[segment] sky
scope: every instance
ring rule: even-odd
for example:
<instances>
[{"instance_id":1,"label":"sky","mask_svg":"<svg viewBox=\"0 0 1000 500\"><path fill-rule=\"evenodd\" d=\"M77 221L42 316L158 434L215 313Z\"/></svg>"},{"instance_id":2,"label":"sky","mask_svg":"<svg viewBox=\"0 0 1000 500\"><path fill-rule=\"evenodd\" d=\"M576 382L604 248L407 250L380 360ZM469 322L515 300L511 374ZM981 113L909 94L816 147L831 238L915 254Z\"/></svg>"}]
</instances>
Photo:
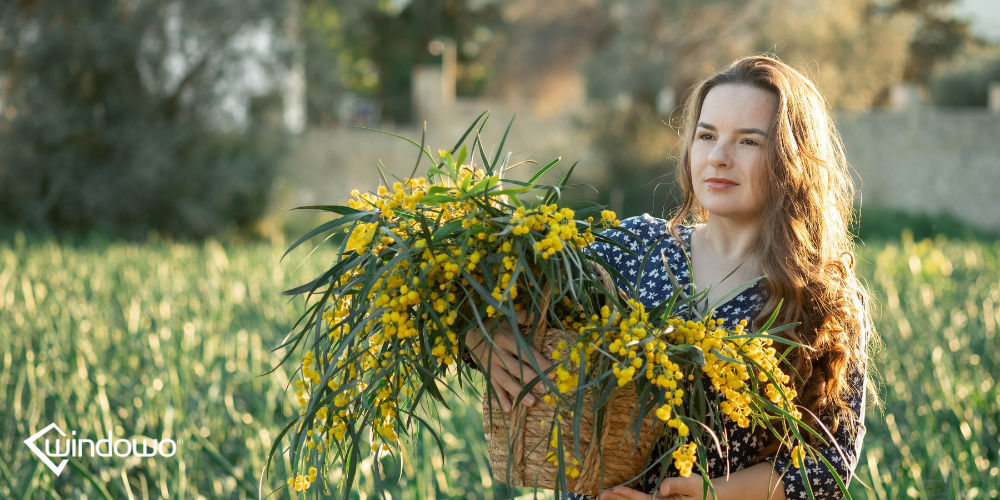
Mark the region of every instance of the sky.
<instances>
[{"instance_id":1,"label":"sky","mask_svg":"<svg viewBox=\"0 0 1000 500\"><path fill-rule=\"evenodd\" d=\"M972 28L975 33L993 41L1000 41L1000 0L958 0L956 9L959 14L972 20Z\"/></svg>"}]
</instances>

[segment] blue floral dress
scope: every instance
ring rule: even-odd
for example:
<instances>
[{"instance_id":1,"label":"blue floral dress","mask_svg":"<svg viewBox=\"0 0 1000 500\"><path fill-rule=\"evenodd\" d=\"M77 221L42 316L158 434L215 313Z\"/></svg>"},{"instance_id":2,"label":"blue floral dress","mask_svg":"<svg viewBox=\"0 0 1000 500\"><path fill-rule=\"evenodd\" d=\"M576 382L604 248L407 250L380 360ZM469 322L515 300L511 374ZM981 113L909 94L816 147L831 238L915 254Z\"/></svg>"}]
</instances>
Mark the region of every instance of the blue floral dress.
<instances>
[{"instance_id":1,"label":"blue floral dress","mask_svg":"<svg viewBox=\"0 0 1000 500\"><path fill-rule=\"evenodd\" d=\"M667 221L645 214L622 221L620 227L634 233L638 239L617 230L609 230L604 234L636 254L631 256L614 245L598 242L591 246L593 252L615 267L631 283L617 283L622 290L635 291L634 296L649 309L669 297L675 289L669 273L674 275L679 285L691 292L691 278L686 255L690 254L692 226L680 226L678 233L680 241L670 236ZM852 368L849 379L854 389L849 404L858 421L853 432L842 424L834 435L836 445L818 450L833 466L844 483L848 484L859 459L862 441L865 431L863 420L865 402L864 385L865 362ZM809 499L809 487L815 499L834 499L843 497L837 482L826 465L807 456L803 467L809 481L803 481L800 470L791 466L791 457L787 450L767 459L782 476L787 499ZM725 429L729 449L723 449L723 457L709 452L708 464L710 477L720 477L755 464L755 456L763 443L750 428L745 430L726 418ZM754 284L729 299L716 310L716 318L722 320L730 329L742 319L752 320L763 306L765 295L760 286ZM668 458L660 470L654 469L643 478L640 488L648 493L654 490L660 476L676 476L677 472ZM660 456L664 451L665 442L655 443L653 456ZM653 253L643 266L643 257L651 248ZM570 499L587 499L585 495L569 494Z\"/></svg>"}]
</instances>

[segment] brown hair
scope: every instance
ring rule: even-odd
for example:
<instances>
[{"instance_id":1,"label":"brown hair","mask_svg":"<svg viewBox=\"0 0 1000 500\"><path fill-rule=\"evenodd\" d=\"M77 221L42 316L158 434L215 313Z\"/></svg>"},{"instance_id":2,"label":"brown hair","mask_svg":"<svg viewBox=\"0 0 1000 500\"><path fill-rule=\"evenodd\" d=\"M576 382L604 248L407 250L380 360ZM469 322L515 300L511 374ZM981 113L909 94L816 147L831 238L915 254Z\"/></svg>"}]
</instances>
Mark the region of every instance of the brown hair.
<instances>
[{"instance_id":1,"label":"brown hair","mask_svg":"<svg viewBox=\"0 0 1000 500\"><path fill-rule=\"evenodd\" d=\"M699 84L688 98L677 175L685 199L670 221L670 231L676 235L678 225L685 220L705 220L709 215L696 201L691 177L690 150L703 103L710 89L723 84L747 85L773 93L778 98L778 111L770 127L764 183L767 189L761 233L757 243L767 300L753 324L759 328L781 303L777 324L800 323L797 327L780 334L809 348L797 348L788 356L795 373L799 404L821 419L831 432L841 425L853 426L855 421L846 400L856 391L866 389L849 384L848 369L862 362L872 328L869 320L867 294L854 273L854 245L849 225L854 214L853 205L855 190L849 173L844 148L825 101L814 84L793 68L769 56L755 56L742 59ZM773 454L779 444L773 438L761 455ZM816 424L806 414L806 423Z\"/></svg>"}]
</instances>

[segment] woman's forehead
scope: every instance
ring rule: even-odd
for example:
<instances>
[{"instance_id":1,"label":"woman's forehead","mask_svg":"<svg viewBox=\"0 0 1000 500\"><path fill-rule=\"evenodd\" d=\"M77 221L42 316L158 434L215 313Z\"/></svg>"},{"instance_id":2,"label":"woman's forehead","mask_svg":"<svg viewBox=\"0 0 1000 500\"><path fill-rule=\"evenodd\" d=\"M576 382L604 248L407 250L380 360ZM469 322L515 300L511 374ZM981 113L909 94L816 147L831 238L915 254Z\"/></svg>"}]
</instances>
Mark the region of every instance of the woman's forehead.
<instances>
[{"instance_id":1,"label":"woman's forehead","mask_svg":"<svg viewBox=\"0 0 1000 500\"><path fill-rule=\"evenodd\" d=\"M765 130L769 128L777 111L778 103L777 97L771 92L753 86L734 84L723 84L710 89L702 104L699 120L699 126L708 125L712 128L743 129L754 128Z\"/></svg>"}]
</instances>

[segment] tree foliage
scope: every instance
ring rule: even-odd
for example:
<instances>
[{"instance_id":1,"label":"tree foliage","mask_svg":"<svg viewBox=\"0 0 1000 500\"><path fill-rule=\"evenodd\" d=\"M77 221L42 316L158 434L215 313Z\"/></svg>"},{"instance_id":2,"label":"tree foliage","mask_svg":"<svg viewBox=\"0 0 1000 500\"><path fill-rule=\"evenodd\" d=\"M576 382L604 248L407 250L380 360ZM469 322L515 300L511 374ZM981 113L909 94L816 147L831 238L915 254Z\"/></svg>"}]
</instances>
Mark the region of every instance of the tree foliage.
<instances>
[{"instance_id":1,"label":"tree foliage","mask_svg":"<svg viewBox=\"0 0 1000 500\"><path fill-rule=\"evenodd\" d=\"M233 227L248 228L267 208L279 140L251 119L245 132L229 123L220 102L233 93L233 83L243 75L253 32L280 23L283 2L267 0L179 0L165 3L157 0L40 0L4 3L0 10L0 57L2 113L0 120L0 218L9 223L73 230L100 229L141 236L151 229L178 235L205 235ZM276 58L257 63L274 66L281 62Z\"/></svg>"},{"instance_id":2,"label":"tree foliage","mask_svg":"<svg viewBox=\"0 0 1000 500\"><path fill-rule=\"evenodd\" d=\"M833 107L858 109L870 107L880 93L900 78L903 69L899 54L905 52L913 23L903 17L874 9L871 0L826 0L804 1L753 0L748 2L732 0L674 0L667 2L648 0L632 0L626 4L607 0L604 7L615 26L616 36L586 66L591 97L618 99L623 93L631 103L653 108L658 92L664 89L672 91L678 104L696 82L739 57L762 52L770 53L803 70L816 81Z\"/></svg>"},{"instance_id":3,"label":"tree foliage","mask_svg":"<svg viewBox=\"0 0 1000 500\"><path fill-rule=\"evenodd\" d=\"M953 17L952 9L956 0L897 0L889 7L894 12L912 16L918 22L909 42L909 49L905 67L904 77L908 82L927 83L934 69L958 54L974 39L970 31L970 20Z\"/></svg>"},{"instance_id":4,"label":"tree foliage","mask_svg":"<svg viewBox=\"0 0 1000 500\"><path fill-rule=\"evenodd\" d=\"M495 1L455 0L411 0L407 2L381 2L361 3L344 0L303 0L309 116L312 123L333 123L338 99L346 92L376 99L385 118L395 122L409 122L411 118L411 77L415 66L423 64L438 64L441 58L429 52L429 43L436 39L449 39L457 43L459 62L478 70L459 73L459 90L479 87L486 76L485 67L475 63L478 52L489 32L501 22L499 6Z\"/></svg>"},{"instance_id":5,"label":"tree foliage","mask_svg":"<svg viewBox=\"0 0 1000 500\"><path fill-rule=\"evenodd\" d=\"M931 101L938 106L983 107L988 106L990 85L1000 81L1000 46L981 46L966 52L963 56L938 67L929 78L929 86Z\"/></svg>"}]
</instances>

